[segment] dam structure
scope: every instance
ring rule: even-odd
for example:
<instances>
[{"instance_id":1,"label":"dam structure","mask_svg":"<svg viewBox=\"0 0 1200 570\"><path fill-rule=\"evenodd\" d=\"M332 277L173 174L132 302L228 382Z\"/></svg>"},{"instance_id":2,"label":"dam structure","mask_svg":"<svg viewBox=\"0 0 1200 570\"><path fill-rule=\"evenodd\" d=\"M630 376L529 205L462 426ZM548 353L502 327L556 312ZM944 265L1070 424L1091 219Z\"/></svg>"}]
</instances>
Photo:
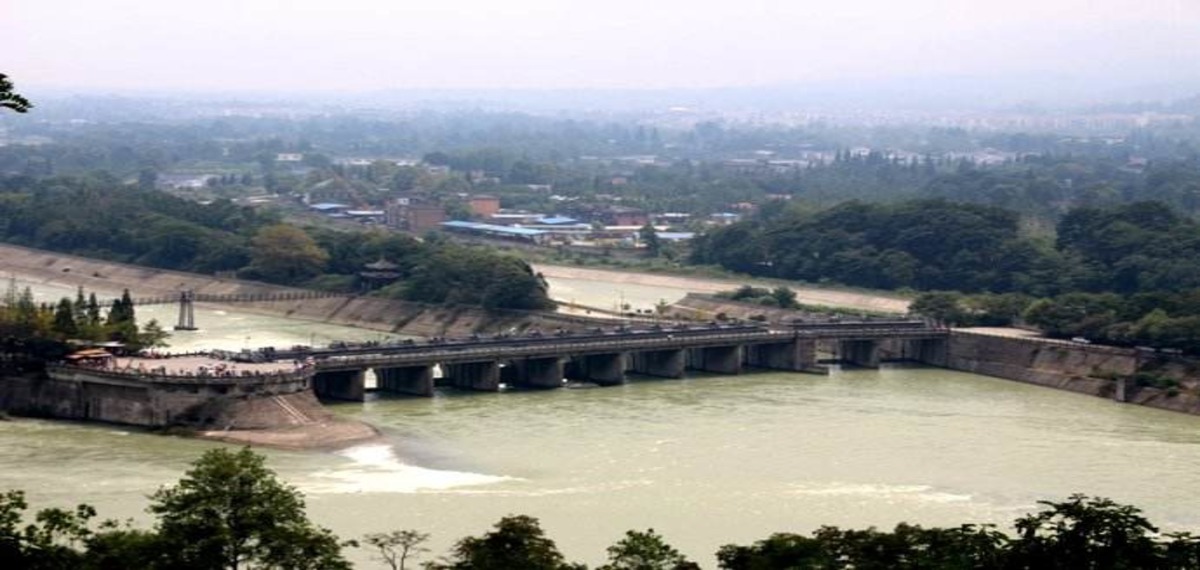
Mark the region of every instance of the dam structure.
<instances>
[{"instance_id":1,"label":"dam structure","mask_svg":"<svg viewBox=\"0 0 1200 570\"><path fill-rule=\"evenodd\" d=\"M45 363L40 372L6 374L0 385L0 408L20 414L151 427L185 426L200 429L273 429L329 422L330 414L319 405L318 399L363 401L367 392L366 371L374 371L377 391L431 397L438 386L473 391L495 392L503 386L532 389L557 389L570 379L603 386L622 385L629 373L652 377L683 378L689 370L734 376L752 368L826 374L824 363L836 361L863 367L878 367L882 360L913 360L937 365L947 359L949 330L917 321L848 323L814 323L771 328L755 325L650 326L642 329L623 327L579 332L562 329L552 334L526 333L519 337L507 334L453 340L437 337L419 342L336 344L323 348L299 347L236 352L206 351L190 356L158 358L123 357L124 367L116 362L89 365L67 362Z\"/></svg>"},{"instance_id":2,"label":"dam structure","mask_svg":"<svg viewBox=\"0 0 1200 570\"><path fill-rule=\"evenodd\" d=\"M366 393L365 371L375 371L377 391L431 397L436 386L479 391L497 391L503 386L546 390L561 387L569 379L607 386L623 384L628 373L661 378L683 378L688 370L735 375L754 368L797 372L826 373L823 363L833 361L864 367L878 367L882 360L911 360L936 364L945 360L949 330L920 321L795 324L783 329L751 325L676 326L581 333L561 332L551 335L455 340L434 339L426 343L278 352L273 357L312 359L314 372L311 385L318 398L361 401ZM820 359L817 354L827 354L833 358Z\"/></svg>"}]
</instances>

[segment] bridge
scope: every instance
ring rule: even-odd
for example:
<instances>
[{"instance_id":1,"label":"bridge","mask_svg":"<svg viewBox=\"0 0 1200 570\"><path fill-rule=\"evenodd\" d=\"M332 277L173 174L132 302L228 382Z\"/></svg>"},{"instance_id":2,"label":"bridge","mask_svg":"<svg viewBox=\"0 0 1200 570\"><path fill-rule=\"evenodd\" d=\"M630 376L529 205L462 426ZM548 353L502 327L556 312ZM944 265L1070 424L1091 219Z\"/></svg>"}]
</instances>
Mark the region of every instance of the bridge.
<instances>
[{"instance_id":1,"label":"bridge","mask_svg":"<svg viewBox=\"0 0 1200 570\"><path fill-rule=\"evenodd\" d=\"M197 293L191 290L184 290L177 293L166 295L132 298L134 305L145 305L183 303L188 302L225 303L283 301L301 300L336 297L347 297L345 293L303 290L289 291L280 291L261 293L214 294L204 293Z\"/></svg>"},{"instance_id":2,"label":"bridge","mask_svg":"<svg viewBox=\"0 0 1200 570\"><path fill-rule=\"evenodd\" d=\"M818 359L818 344L838 361L865 367L878 367L885 354L895 358L932 362L944 353L949 330L919 321L869 322L846 323L831 322L795 324L785 329L748 325L682 326L573 333L533 336L391 343L268 352L272 358L311 359L314 367L313 390L323 398L361 401L366 391L364 372L374 370L379 391L431 397L437 384L466 390L495 391L502 385L539 389L561 388L565 380L580 380L605 386L625 383L627 373L666 378L682 378L688 370L737 375L749 368L819 373L826 371ZM435 368L441 371L441 378L435 378Z\"/></svg>"},{"instance_id":3,"label":"bridge","mask_svg":"<svg viewBox=\"0 0 1200 570\"><path fill-rule=\"evenodd\" d=\"M198 329L195 323L194 302L220 303L290 301L337 297L345 297L345 294L310 290L278 291L262 293L213 294L197 293L191 289L180 291L176 294L131 299L134 305L179 304L179 315L177 323L173 329L177 331L193 331Z\"/></svg>"}]
</instances>

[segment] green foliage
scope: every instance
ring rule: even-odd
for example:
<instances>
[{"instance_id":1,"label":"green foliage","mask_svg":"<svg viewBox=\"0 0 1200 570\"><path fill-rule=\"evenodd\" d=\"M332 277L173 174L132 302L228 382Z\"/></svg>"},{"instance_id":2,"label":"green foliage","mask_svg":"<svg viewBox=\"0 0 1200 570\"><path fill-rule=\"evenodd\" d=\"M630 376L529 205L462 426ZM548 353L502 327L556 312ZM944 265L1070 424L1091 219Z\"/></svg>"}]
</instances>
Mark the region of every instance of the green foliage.
<instances>
[{"instance_id":1,"label":"green foliage","mask_svg":"<svg viewBox=\"0 0 1200 570\"><path fill-rule=\"evenodd\" d=\"M510 570L514 569L531 570L565 570L583 567L566 563L553 540L546 537L536 518L523 515L510 515L503 518L495 524L493 530L481 536L463 538L454 548L450 559L446 562L430 564L429 568L436 570Z\"/></svg>"},{"instance_id":2,"label":"green foliage","mask_svg":"<svg viewBox=\"0 0 1200 570\"><path fill-rule=\"evenodd\" d=\"M639 239L644 246L647 256L652 257L659 257L663 252L663 245L653 225L648 222L639 229L638 234Z\"/></svg>"},{"instance_id":3,"label":"green foliage","mask_svg":"<svg viewBox=\"0 0 1200 570\"><path fill-rule=\"evenodd\" d=\"M400 277L413 277L417 281L402 288L412 300L472 304L495 308L540 309L552 307L543 282L522 262L481 250L462 251L457 247L435 241L423 243L411 237L381 232L339 232L304 229L274 222L273 217L220 200L206 206L187 202L156 191L121 186L107 177L80 179L52 179L39 183L22 182L19 188L6 192L0 183L0 239L79 254L190 271L235 271L242 277L289 285L305 285L340 291L360 290L357 274L369 263L385 259L397 264ZM111 339L135 342L137 330L131 326L132 306L117 303L104 324ZM76 300L71 309L95 316L99 310ZM85 337L98 330L100 323L75 323ZM58 323L61 332L69 329L65 314ZM437 282L438 275L453 275L452 281ZM35 312L24 306L21 313L31 318ZM431 260L448 263L452 266L441 269Z\"/></svg>"},{"instance_id":4,"label":"green foliage","mask_svg":"<svg viewBox=\"0 0 1200 570\"><path fill-rule=\"evenodd\" d=\"M1161 567L1164 546L1152 536L1158 531L1135 507L1118 504L1106 498L1091 498L1081 495L1074 495L1062 502L1040 501L1047 509L1017 519L1014 524L1019 538L1013 541L1008 553L1010 565L1017 568L1083 568L1106 569L1140 569Z\"/></svg>"},{"instance_id":5,"label":"green foliage","mask_svg":"<svg viewBox=\"0 0 1200 570\"><path fill-rule=\"evenodd\" d=\"M211 271L236 269L247 263L247 235L268 221L269 217L223 200L204 205L192 203L158 191L123 185L110 176L98 174L82 178L14 179L0 180L0 220L0 239L26 245L119 261L148 264L171 269Z\"/></svg>"},{"instance_id":6,"label":"green foliage","mask_svg":"<svg viewBox=\"0 0 1200 570\"><path fill-rule=\"evenodd\" d=\"M926 528L901 523L891 532L823 527L808 537L792 534L777 534L748 546L724 545L718 552L720 567L727 570L816 569L971 569L982 570L1063 568L1112 569L1193 569L1200 553L1200 541L1188 534L1160 535L1135 507L1117 504L1109 499L1074 495L1062 502L1040 502L1047 508L1014 521L1017 537L1009 537L989 525L965 525L955 528Z\"/></svg>"},{"instance_id":7,"label":"green foliage","mask_svg":"<svg viewBox=\"0 0 1200 570\"><path fill-rule=\"evenodd\" d=\"M172 567L171 555L166 549L158 534L152 531L123 528L109 521L101 525L102 531L93 534L85 540L86 553L81 567L85 570L124 570L134 568L149 570L161 568L165 570Z\"/></svg>"},{"instance_id":8,"label":"green foliage","mask_svg":"<svg viewBox=\"0 0 1200 570\"><path fill-rule=\"evenodd\" d=\"M153 494L150 511L160 517L155 531L136 530L109 520L91 529L95 511L85 504L72 510L43 509L28 523L22 523L27 504L19 490L0 494L0 567L55 570L178 569L309 569L350 568L339 552L343 546L330 532L313 526L305 517L300 493L278 482L259 456L246 449L235 453L218 448L203 455L176 485ZM1015 519L1013 537L989 525L965 524L947 529L899 523L891 532L823 526L808 536L781 532L747 546L727 544L716 552L722 570L812 569L817 570L1000 570L1058 568L1082 568L1098 570L1182 570L1196 568L1200 562L1200 539L1188 533L1161 533L1135 507L1077 494L1059 502L1041 500L1042 510ZM501 518L488 533L461 538L446 559L422 565L429 570L581 570L585 566L567 562L533 516L512 515ZM607 549L608 560L599 570L690 570L699 569L653 530L631 531ZM367 535L363 541L378 552L378 560L396 570L424 551L428 535L411 529Z\"/></svg>"},{"instance_id":9,"label":"green foliage","mask_svg":"<svg viewBox=\"0 0 1200 570\"><path fill-rule=\"evenodd\" d=\"M741 302L751 303L788 309L800 309L801 305L797 302L796 292L787 287L781 285L773 289L768 289L744 285L734 290L717 292L714 296Z\"/></svg>"},{"instance_id":10,"label":"green foliage","mask_svg":"<svg viewBox=\"0 0 1200 570\"><path fill-rule=\"evenodd\" d=\"M1067 213L1058 224L1058 249L1078 252L1082 259L1095 273L1096 287L1125 294L1155 291L1177 291L1200 286L1200 224L1179 214L1161 202L1139 202L1106 208L1079 208Z\"/></svg>"},{"instance_id":11,"label":"green foliage","mask_svg":"<svg viewBox=\"0 0 1200 570\"><path fill-rule=\"evenodd\" d=\"M0 73L0 108L8 109L18 113L25 113L34 106L27 99L14 91L15 87L7 75Z\"/></svg>"},{"instance_id":12,"label":"green foliage","mask_svg":"<svg viewBox=\"0 0 1200 570\"><path fill-rule=\"evenodd\" d=\"M1108 208L1082 208L1071 211L1060 221L1056 246L1021 236L1016 213L994 207L925 200L883 205L849 202L816 213L792 210L763 221L750 221L710 231L695 242L691 260L696 263L715 263L732 270L754 274L812 281L828 279L846 284L887 289L907 287L923 290L1017 292L1043 297L1071 291L1110 291L1125 294L1162 291L1175 292L1200 286L1200 224L1181 216L1160 203L1139 203Z\"/></svg>"},{"instance_id":13,"label":"green foliage","mask_svg":"<svg viewBox=\"0 0 1200 570\"><path fill-rule=\"evenodd\" d=\"M1034 301L1031 297L1017 293L967 295L955 292L929 292L918 295L909 306L909 311L914 314L933 319L955 326L1010 326L1022 321L1023 315Z\"/></svg>"},{"instance_id":14,"label":"green foliage","mask_svg":"<svg viewBox=\"0 0 1200 570\"><path fill-rule=\"evenodd\" d=\"M94 509L86 505L80 505L73 510L45 509L36 513L34 522L22 526L23 513L29 507L21 491L8 491L0 495L0 567L55 570L81 567L84 559L83 555L78 549L79 545L92 534L87 524L95 515Z\"/></svg>"},{"instance_id":15,"label":"green foliage","mask_svg":"<svg viewBox=\"0 0 1200 570\"><path fill-rule=\"evenodd\" d=\"M127 289L120 298L114 300L106 317L102 321L100 305L92 293L85 302L82 289L78 290L75 301L65 297L54 305L35 303L30 287L18 288L15 280L11 280L0 306L0 338L7 338L3 351L15 354L24 354L39 360L59 360L68 352L67 340L123 341L131 351L147 347L165 346L165 340L170 336L154 320L138 331L132 300Z\"/></svg>"},{"instance_id":16,"label":"green foliage","mask_svg":"<svg viewBox=\"0 0 1200 570\"><path fill-rule=\"evenodd\" d=\"M251 241L252 249L250 265L241 271L244 275L280 283L299 283L320 274L329 259L329 254L324 250L305 232L293 226L282 224L277 224L260 228Z\"/></svg>"},{"instance_id":17,"label":"green foliage","mask_svg":"<svg viewBox=\"0 0 1200 570\"><path fill-rule=\"evenodd\" d=\"M798 212L784 213L762 223L750 221L711 231L693 245L692 262L715 263L734 270L788 279L815 281L829 279L851 285L890 289L909 287L920 289L1012 290L1016 274L1030 270L1031 248L1019 239L1016 214L996 208L936 201L914 201L885 206L850 202L813 214Z\"/></svg>"},{"instance_id":18,"label":"green foliage","mask_svg":"<svg viewBox=\"0 0 1200 570\"><path fill-rule=\"evenodd\" d=\"M1096 341L1117 345L1158 347L1196 353L1200 344L1200 289L1175 293L1138 294L1124 297L1112 294L1071 293L1036 301L1024 312L1024 320L1029 324L1042 328L1048 335L1061 338L1083 337Z\"/></svg>"},{"instance_id":19,"label":"green foliage","mask_svg":"<svg viewBox=\"0 0 1200 570\"><path fill-rule=\"evenodd\" d=\"M1001 568L1003 535L990 526L963 525L957 528L927 528L901 523L891 532L882 532L871 528L864 530L847 530L826 526L815 531L812 538L791 534L776 534L751 546L725 545L717 553L721 568L732 570L765 570L778 568L829 569L900 569L913 568L964 569Z\"/></svg>"},{"instance_id":20,"label":"green foliage","mask_svg":"<svg viewBox=\"0 0 1200 570\"><path fill-rule=\"evenodd\" d=\"M446 243L435 249L417 263L410 277L399 290L389 291L408 300L431 303L478 305L488 308L535 310L552 308L553 304L548 297L546 283L527 263L517 258L497 255L483 249Z\"/></svg>"},{"instance_id":21,"label":"green foliage","mask_svg":"<svg viewBox=\"0 0 1200 570\"><path fill-rule=\"evenodd\" d=\"M930 528L901 523L888 533L871 528L860 530L824 526L807 536L779 533L748 546L725 545L716 554L721 568L728 570L818 569L825 570L890 570L894 569L989 570L1060 568L1119 569L1192 569L1200 558L1200 541L1189 534L1160 535L1135 507L1120 505L1108 499L1074 495L1062 502L1041 501L1045 509L1019 518L1013 524L1018 534L1012 538L990 525L967 524L949 528ZM430 568L562 568L564 563L553 543L543 535L535 518L507 516L499 522L495 530L481 537L464 538L454 550L453 559ZM645 532L631 531L608 549L608 561L601 570L657 570L697 568L651 529Z\"/></svg>"},{"instance_id":22,"label":"green foliage","mask_svg":"<svg viewBox=\"0 0 1200 570\"><path fill-rule=\"evenodd\" d=\"M677 550L665 542L652 528L644 532L629 530L619 542L607 548L608 562L597 570L672 570L699 569L698 565L689 561Z\"/></svg>"},{"instance_id":23,"label":"green foliage","mask_svg":"<svg viewBox=\"0 0 1200 570\"><path fill-rule=\"evenodd\" d=\"M149 511L159 517L157 532L173 558L175 568L214 569L235 569L249 565L270 568L311 569L331 569L350 568L341 555L339 542L329 531L313 526L305 516L303 499L298 491L278 481L273 473L265 467L264 458L245 448L235 453L219 448L205 453L175 486L161 489L152 495Z\"/></svg>"},{"instance_id":24,"label":"green foliage","mask_svg":"<svg viewBox=\"0 0 1200 570\"><path fill-rule=\"evenodd\" d=\"M12 490L0 496L0 567L40 570L121 570L135 568L142 570L233 570L241 568L292 570L347 569L351 566L339 554L342 546L330 532L313 526L304 516L302 499L297 491L278 482L263 464L263 458L245 449L235 454L218 448L203 455L177 485L154 493L150 510L160 518L155 531L140 530L106 520L95 531L88 525L96 513L90 506L81 505L72 510L44 509L35 514L34 521L22 526L22 517L27 505L21 492Z\"/></svg>"},{"instance_id":25,"label":"green foliage","mask_svg":"<svg viewBox=\"0 0 1200 570\"><path fill-rule=\"evenodd\" d=\"M364 536L363 541L377 550L377 558L394 570L405 570L408 559L416 557L429 551L423 545L429 538L429 534L413 530L397 530L387 533L374 533Z\"/></svg>"}]
</instances>

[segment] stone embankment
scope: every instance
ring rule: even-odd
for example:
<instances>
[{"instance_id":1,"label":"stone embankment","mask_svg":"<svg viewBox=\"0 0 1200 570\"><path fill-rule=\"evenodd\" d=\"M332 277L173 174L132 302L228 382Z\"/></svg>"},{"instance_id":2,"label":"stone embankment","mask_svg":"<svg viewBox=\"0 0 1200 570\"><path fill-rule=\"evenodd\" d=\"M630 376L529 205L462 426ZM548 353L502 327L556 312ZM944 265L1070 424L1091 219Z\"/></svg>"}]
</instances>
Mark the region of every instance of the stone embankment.
<instances>
[{"instance_id":1,"label":"stone embankment","mask_svg":"<svg viewBox=\"0 0 1200 570\"><path fill-rule=\"evenodd\" d=\"M926 363L955 370L996 377L1174 411L1200 415L1200 362L1179 356L1147 351L1034 337L1027 331L987 329L957 329L952 332L945 352ZM811 317L801 312L761 306L718 298L708 294L691 293L671 306L668 314L703 319L721 315L735 319L764 319L770 322L787 322L793 319ZM1174 382L1178 386L1171 388L1139 384L1138 377L1151 376ZM884 343L884 358L910 358L899 347Z\"/></svg>"},{"instance_id":2,"label":"stone embankment","mask_svg":"<svg viewBox=\"0 0 1200 570\"><path fill-rule=\"evenodd\" d=\"M955 370L980 374L1082 393L1162 409L1200 415L1200 380L1197 363L1177 356L1131 349L1046 339L979 333L960 329L952 332L944 361L931 363ZM1138 384L1137 377L1146 374L1152 374L1178 382L1178 388L1165 388Z\"/></svg>"},{"instance_id":3,"label":"stone embankment","mask_svg":"<svg viewBox=\"0 0 1200 570\"><path fill-rule=\"evenodd\" d=\"M311 390L311 371L275 365L273 369L262 369L273 365L239 363L237 372L216 373L208 358L187 357L151 359L125 359L110 366L49 365L45 370L5 374L0 386L0 408L21 415L120 424L155 429L179 430L209 439L288 448L334 448L363 442L379 435L374 428L361 422L339 418L321 406ZM218 372L225 363L218 363Z\"/></svg>"}]
</instances>

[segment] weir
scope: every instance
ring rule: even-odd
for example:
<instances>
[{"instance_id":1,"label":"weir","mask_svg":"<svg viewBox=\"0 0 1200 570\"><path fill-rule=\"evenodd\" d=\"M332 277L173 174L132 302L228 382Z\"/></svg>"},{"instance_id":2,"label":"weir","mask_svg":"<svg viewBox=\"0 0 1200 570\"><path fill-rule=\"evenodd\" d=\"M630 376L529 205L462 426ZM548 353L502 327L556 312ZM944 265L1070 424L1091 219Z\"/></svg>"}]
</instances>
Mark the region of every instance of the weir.
<instances>
[{"instance_id":1,"label":"weir","mask_svg":"<svg viewBox=\"0 0 1200 570\"><path fill-rule=\"evenodd\" d=\"M314 374L312 380L313 391L320 398L353 401L364 401L365 389L364 370L335 370L333 371L320 371Z\"/></svg>"},{"instance_id":2,"label":"weir","mask_svg":"<svg viewBox=\"0 0 1200 570\"><path fill-rule=\"evenodd\" d=\"M549 358L533 358L514 362L511 367L515 369L513 380L513 385L525 388L544 389L558 388L562 386L564 377L564 367L561 359L557 357Z\"/></svg>"},{"instance_id":3,"label":"weir","mask_svg":"<svg viewBox=\"0 0 1200 570\"><path fill-rule=\"evenodd\" d=\"M684 374L686 359L684 350L676 349L672 350L645 351L632 353L629 361L630 365L628 369L638 374L667 378L682 378Z\"/></svg>"},{"instance_id":4,"label":"weir","mask_svg":"<svg viewBox=\"0 0 1200 570\"><path fill-rule=\"evenodd\" d=\"M611 354L594 354L573 358L565 365L564 372L566 378L591 382L602 385L619 385L624 383L627 357L621 353Z\"/></svg>"},{"instance_id":5,"label":"weir","mask_svg":"<svg viewBox=\"0 0 1200 570\"><path fill-rule=\"evenodd\" d=\"M742 346L738 345L728 346L705 347L690 349L687 366L692 369L723 374L736 375L742 373L743 353Z\"/></svg>"},{"instance_id":6,"label":"weir","mask_svg":"<svg viewBox=\"0 0 1200 570\"><path fill-rule=\"evenodd\" d=\"M932 339L911 339L905 340L906 359L935 366L945 367L948 363L948 339L942 338L934 338Z\"/></svg>"},{"instance_id":7,"label":"weir","mask_svg":"<svg viewBox=\"0 0 1200 570\"><path fill-rule=\"evenodd\" d=\"M500 383L500 367L498 361L485 361L481 362L470 362L444 365L444 378L448 379L448 385L458 389L478 391L498 391Z\"/></svg>"},{"instance_id":8,"label":"weir","mask_svg":"<svg viewBox=\"0 0 1200 570\"><path fill-rule=\"evenodd\" d=\"M319 390L323 396L344 399L360 398L358 376L328 375L324 373L372 369L378 371L380 390L430 396L435 385L429 370L439 366L443 373L438 386L480 391L497 391L502 384L541 389L562 387L565 377L605 385L623 384L626 372L666 378L682 378L688 369L735 376L748 367L799 372L824 372L817 359L818 345L826 346L845 363L878 368L881 358L898 356L928 362L944 357L948 331L919 322L900 322L887 322L874 326L861 322L795 325L789 330L774 330L756 325L715 325L704 327L655 327L648 330L598 331L593 334L568 333L544 336L460 339L437 339L430 342L340 347L294 354L284 351L274 351L277 356L311 359L321 376Z\"/></svg>"},{"instance_id":9,"label":"weir","mask_svg":"<svg viewBox=\"0 0 1200 570\"><path fill-rule=\"evenodd\" d=\"M816 341L811 339L797 339L790 342L748 345L744 350L744 364L751 367L768 369L804 372L827 373L827 369L818 367Z\"/></svg>"},{"instance_id":10,"label":"weir","mask_svg":"<svg viewBox=\"0 0 1200 570\"><path fill-rule=\"evenodd\" d=\"M385 392L421 396L432 396L434 392L433 368L429 366L414 366L412 367L382 368L375 369L377 380L377 390Z\"/></svg>"},{"instance_id":11,"label":"weir","mask_svg":"<svg viewBox=\"0 0 1200 570\"><path fill-rule=\"evenodd\" d=\"M867 368L879 368L881 359L879 342L875 340L839 340L838 349L840 360L851 365Z\"/></svg>"}]
</instances>

